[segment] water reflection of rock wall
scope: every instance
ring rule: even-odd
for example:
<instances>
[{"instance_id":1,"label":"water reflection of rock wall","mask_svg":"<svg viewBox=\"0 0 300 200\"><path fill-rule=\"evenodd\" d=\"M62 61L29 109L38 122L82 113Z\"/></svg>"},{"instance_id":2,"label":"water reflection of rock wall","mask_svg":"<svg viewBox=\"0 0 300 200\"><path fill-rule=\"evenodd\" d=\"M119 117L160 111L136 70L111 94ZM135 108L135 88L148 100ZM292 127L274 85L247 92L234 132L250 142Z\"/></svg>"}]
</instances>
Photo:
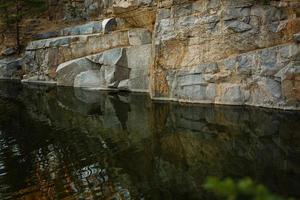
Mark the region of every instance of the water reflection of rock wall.
<instances>
[{"instance_id":1,"label":"water reflection of rock wall","mask_svg":"<svg viewBox=\"0 0 300 200\"><path fill-rule=\"evenodd\" d=\"M291 112L275 112L268 110L236 107L194 106L181 106L177 104L172 105L164 104L156 104L154 111L156 118L160 118L156 124L160 134L163 135L160 139L160 147L164 158L170 162L178 165L201 180L208 175L240 177L246 176L250 176L265 183L274 190L289 191L295 190L300 185L295 179L299 179L299 159L300 136L298 132L300 129L300 120L299 115Z\"/></svg>"},{"instance_id":2,"label":"water reflection of rock wall","mask_svg":"<svg viewBox=\"0 0 300 200\"><path fill-rule=\"evenodd\" d=\"M71 177L79 172L86 172L88 167L100 171L104 169L110 183L105 187L110 188L119 187L123 190L112 190L112 193L123 191L122 196L130 194L134 198L141 196L155 198L171 199L175 197L185 199L206 198L200 186L208 175L240 177L249 176L268 185L271 189L285 195L300 196L298 189L300 185L299 160L300 136L297 130L300 130L300 115L295 112L274 111L266 109L235 107L180 105L176 103L168 103L152 102L147 96L137 93L92 92L67 88L39 89L24 88L18 93L18 97L25 105L30 117L56 130L55 140L57 145L55 152L62 157L55 162L60 171L65 162L65 171L70 171ZM75 188L81 188L83 192L92 185L85 185L84 180L79 183L75 181ZM49 153L36 154L36 159L48 161ZM100 187L97 181L98 171L90 181ZM45 164L48 171L56 165ZM77 157L87 160L83 162L75 161ZM70 187L74 181L69 181ZM72 167L67 163L73 163Z\"/></svg>"}]
</instances>

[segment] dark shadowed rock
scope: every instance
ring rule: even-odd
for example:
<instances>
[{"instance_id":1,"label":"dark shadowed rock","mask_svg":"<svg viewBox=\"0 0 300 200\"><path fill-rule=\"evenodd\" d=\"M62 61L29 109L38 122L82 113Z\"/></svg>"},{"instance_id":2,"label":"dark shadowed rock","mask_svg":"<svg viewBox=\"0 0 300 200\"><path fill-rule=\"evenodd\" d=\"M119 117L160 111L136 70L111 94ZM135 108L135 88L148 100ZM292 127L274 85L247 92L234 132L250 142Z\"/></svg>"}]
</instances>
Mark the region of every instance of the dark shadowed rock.
<instances>
[{"instance_id":1,"label":"dark shadowed rock","mask_svg":"<svg viewBox=\"0 0 300 200\"><path fill-rule=\"evenodd\" d=\"M296 33L298 34L294 34L294 40L298 43L300 43L300 33Z\"/></svg>"},{"instance_id":2,"label":"dark shadowed rock","mask_svg":"<svg viewBox=\"0 0 300 200\"><path fill-rule=\"evenodd\" d=\"M59 36L59 33L56 31L52 31L50 32L43 33L39 34L36 34L34 37L34 39L38 40L42 39L46 39L55 37Z\"/></svg>"},{"instance_id":3,"label":"dark shadowed rock","mask_svg":"<svg viewBox=\"0 0 300 200\"><path fill-rule=\"evenodd\" d=\"M7 78L20 78L20 75L18 73L22 68L23 62L23 58L18 58L16 59L6 59L0 60L0 79L2 78L6 79Z\"/></svg>"}]
</instances>

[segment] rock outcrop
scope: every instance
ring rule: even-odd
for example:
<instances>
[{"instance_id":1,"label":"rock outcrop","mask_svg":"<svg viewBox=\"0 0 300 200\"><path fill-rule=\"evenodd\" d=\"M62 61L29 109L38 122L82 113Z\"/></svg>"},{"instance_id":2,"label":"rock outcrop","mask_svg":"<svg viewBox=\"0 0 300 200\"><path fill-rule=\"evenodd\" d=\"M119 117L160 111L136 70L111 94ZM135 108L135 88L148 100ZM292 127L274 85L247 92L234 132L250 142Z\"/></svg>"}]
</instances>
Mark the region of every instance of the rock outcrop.
<instances>
[{"instance_id":1,"label":"rock outcrop","mask_svg":"<svg viewBox=\"0 0 300 200\"><path fill-rule=\"evenodd\" d=\"M271 1L270 5L262 5L256 1L216 1L186 1L179 3L163 1L158 4L157 14L154 33L155 64L151 71L152 78L151 93L153 98L162 99L170 99L180 101L225 104L267 106L265 107L299 108L299 72L300 48L299 43L294 42L293 38L300 30L300 18L298 17L299 3L288 1ZM287 74L289 70L293 71L290 79L284 78L281 74Z\"/></svg>"},{"instance_id":2,"label":"rock outcrop","mask_svg":"<svg viewBox=\"0 0 300 200\"><path fill-rule=\"evenodd\" d=\"M25 56L27 61L23 68L26 73L26 80L47 80L56 81L58 85L80 87L87 89L113 89L149 92L153 99L183 101L183 102L262 106L267 107L300 110L300 16L299 12L300 2L295 0L270 1L267 5L261 2L253 0L236 1L232 0L178 1L133 0L129 1L117 0L100 1L96 0L86 0L82 9L94 16L97 11L99 16L104 16L109 18L63 29L54 33L40 35L41 40L30 42L26 49Z\"/></svg>"},{"instance_id":3,"label":"rock outcrop","mask_svg":"<svg viewBox=\"0 0 300 200\"><path fill-rule=\"evenodd\" d=\"M139 46L115 48L104 52L66 62L59 65L56 71L57 77L57 85L80 87L88 89L115 89L147 92L149 80L148 71L151 59L151 45L141 45Z\"/></svg>"},{"instance_id":4,"label":"rock outcrop","mask_svg":"<svg viewBox=\"0 0 300 200\"><path fill-rule=\"evenodd\" d=\"M66 86L82 87L88 89L101 89L118 88L123 90L140 91L147 92L149 85L149 69L151 58L151 32L144 28L134 28L128 29L129 25L123 20L118 18L111 18L101 21L95 21L85 24L73 27L65 28L59 32L59 37L49 38L30 42L26 49L25 56L29 61L25 68L29 73L23 81L26 82L57 81L57 85Z\"/></svg>"}]
</instances>

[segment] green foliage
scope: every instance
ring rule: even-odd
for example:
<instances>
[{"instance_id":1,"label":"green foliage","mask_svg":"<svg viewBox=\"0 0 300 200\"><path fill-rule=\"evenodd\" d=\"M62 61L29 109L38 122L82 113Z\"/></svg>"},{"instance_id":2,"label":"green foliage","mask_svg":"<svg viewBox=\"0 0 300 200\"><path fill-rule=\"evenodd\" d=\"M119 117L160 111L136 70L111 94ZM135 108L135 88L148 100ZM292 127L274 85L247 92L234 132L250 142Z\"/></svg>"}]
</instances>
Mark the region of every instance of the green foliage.
<instances>
[{"instance_id":1,"label":"green foliage","mask_svg":"<svg viewBox=\"0 0 300 200\"><path fill-rule=\"evenodd\" d=\"M221 180L215 177L209 177L206 181L204 185L205 189L212 192L217 196L227 200L284 200L284 199L271 193L266 187L260 184L257 184L253 182L250 178L245 178L238 181L235 181L229 178L227 178L223 180Z\"/></svg>"}]
</instances>

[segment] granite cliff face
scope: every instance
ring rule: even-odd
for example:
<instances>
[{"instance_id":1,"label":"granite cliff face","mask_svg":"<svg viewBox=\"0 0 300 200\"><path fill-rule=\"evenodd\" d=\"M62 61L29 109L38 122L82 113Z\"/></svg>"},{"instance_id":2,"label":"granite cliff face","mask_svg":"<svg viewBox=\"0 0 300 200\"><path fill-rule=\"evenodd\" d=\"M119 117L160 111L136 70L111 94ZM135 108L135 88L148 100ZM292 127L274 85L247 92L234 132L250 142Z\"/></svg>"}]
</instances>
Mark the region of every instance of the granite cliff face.
<instances>
[{"instance_id":1,"label":"granite cliff face","mask_svg":"<svg viewBox=\"0 0 300 200\"><path fill-rule=\"evenodd\" d=\"M15 76L21 67L26 75L22 77L24 82L50 82L58 85L80 87L87 89L112 89L149 92L153 99L170 100L186 102L240 105L248 105L300 110L300 2L296 0L271 1L267 4L252 0L200 0L196 1L182 0L163 0L159 1L149 0L108 0L104 1L94 0L86 0L82 5L82 10L88 15L96 15L103 19L89 22L84 24L63 29L57 32L56 37L50 38L52 34L45 34L42 40L33 41L28 44L24 58L16 63L12 61L7 61L0 63L0 71L8 72L0 75L4 77Z\"/></svg>"},{"instance_id":2,"label":"granite cliff face","mask_svg":"<svg viewBox=\"0 0 300 200\"><path fill-rule=\"evenodd\" d=\"M152 69L152 79L155 84L151 84L151 95L156 98L168 98L181 101L226 104L242 104L272 107L291 107L298 108L300 94L299 69L300 52L299 44L293 41L294 34L300 31L299 10L300 12L299 2L283 1L270 2L270 5L262 5L255 1L188 1L179 3L164 1L158 5L154 35L155 63Z\"/></svg>"}]
</instances>

